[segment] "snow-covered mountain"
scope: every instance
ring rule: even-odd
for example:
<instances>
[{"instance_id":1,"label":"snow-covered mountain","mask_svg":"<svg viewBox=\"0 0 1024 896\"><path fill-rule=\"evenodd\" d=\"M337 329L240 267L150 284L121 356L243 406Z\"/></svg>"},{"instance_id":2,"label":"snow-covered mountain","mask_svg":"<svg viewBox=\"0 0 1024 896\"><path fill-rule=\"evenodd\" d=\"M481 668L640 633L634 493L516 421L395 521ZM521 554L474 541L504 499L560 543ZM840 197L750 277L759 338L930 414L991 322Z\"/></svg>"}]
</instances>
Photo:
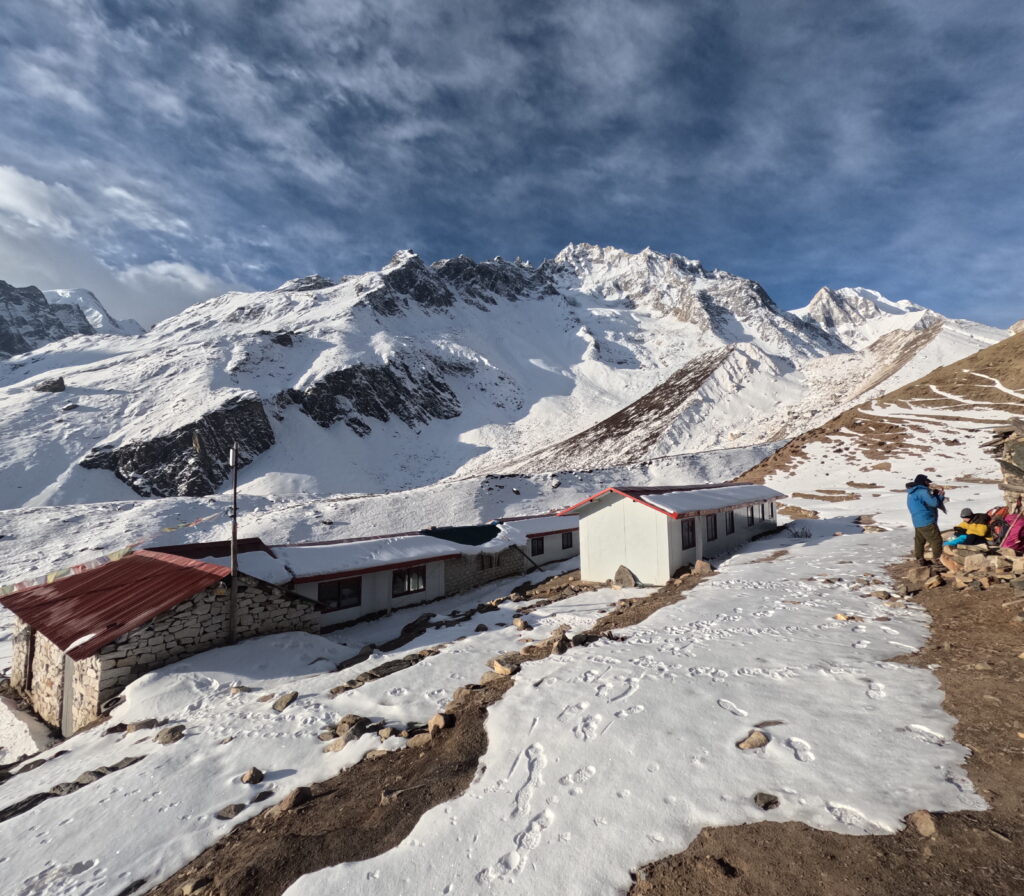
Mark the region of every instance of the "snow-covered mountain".
<instances>
[{"instance_id":1,"label":"snow-covered mountain","mask_svg":"<svg viewBox=\"0 0 1024 896\"><path fill-rule=\"evenodd\" d=\"M145 331L141 324L133 319L116 320L108 313L94 293L85 288L67 289L44 290L43 294L51 305L62 304L79 306L95 333L121 335L140 335Z\"/></svg>"},{"instance_id":2,"label":"snow-covered mountain","mask_svg":"<svg viewBox=\"0 0 1024 896\"><path fill-rule=\"evenodd\" d=\"M95 331L80 308L73 304L63 303L49 304L43 293L34 286L18 288L0 280L0 359L32 350L47 343L73 335L91 334Z\"/></svg>"},{"instance_id":3,"label":"snow-covered mountain","mask_svg":"<svg viewBox=\"0 0 1024 896\"><path fill-rule=\"evenodd\" d=\"M13 359L0 367L0 417L19 422L0 431L3 506L72 503L148 496L209 494L224 485L231 442L240 443L242 489L252 495L368 493L408 488L458 476L597 468L728 446L752 446L796 435L842 407L889 389L1002 338L1005 332L970 324L953 333L941 323L885 336L890 342L857 351L814 321L780 310L757 283L675 255L573 244L539 266L497 258L479 263L463 256L426 265L414 252L400 251L383 269L336 282L314 274L266 292L226 294L200 303L133 339L76 336ZM58 395L35 392L34 383L62 375L68 390Z\"/></svg>"},{"instance_id":4,"label":"snow-covered mountain","mask_svg":"<svg viewBox=\"0 0 1024 896\"><path fill-rule=\"evenodd\" d=\"M907 300L894 301L873 290L859 287L835 289L824 287L817 292L808 306L792 311L794 315L817 326L840 339L850 348L860 350L893 333L909 333L913 331L924 331L936 325L951 334L961 333L971 339L998 341L1006 332L967 320L952 320Z\"/></svg>"}]
</instances>

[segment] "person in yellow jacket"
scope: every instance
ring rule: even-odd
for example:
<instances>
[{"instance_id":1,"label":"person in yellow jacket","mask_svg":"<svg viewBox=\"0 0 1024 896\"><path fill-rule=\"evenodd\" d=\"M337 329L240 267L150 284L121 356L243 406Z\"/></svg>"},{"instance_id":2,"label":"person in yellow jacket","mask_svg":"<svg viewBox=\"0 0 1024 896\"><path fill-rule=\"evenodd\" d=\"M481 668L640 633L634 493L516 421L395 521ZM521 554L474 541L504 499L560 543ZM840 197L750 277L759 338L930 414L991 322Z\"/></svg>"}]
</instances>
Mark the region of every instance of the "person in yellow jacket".
<instances>
[{"instance_id":1,"label":"person in yellow jacket","mask_svg":"<svg viewBox=\"0 0 1024 896\"><path fill-rule=\"evenodd\" d=\"M953 537L943 543L946 545L955 545L962 544L971 545L988 543L990 516L985 513L976 514L969 508L964 508L960 515L960 523L953 530Z\"/></svg>"}]
</instances>

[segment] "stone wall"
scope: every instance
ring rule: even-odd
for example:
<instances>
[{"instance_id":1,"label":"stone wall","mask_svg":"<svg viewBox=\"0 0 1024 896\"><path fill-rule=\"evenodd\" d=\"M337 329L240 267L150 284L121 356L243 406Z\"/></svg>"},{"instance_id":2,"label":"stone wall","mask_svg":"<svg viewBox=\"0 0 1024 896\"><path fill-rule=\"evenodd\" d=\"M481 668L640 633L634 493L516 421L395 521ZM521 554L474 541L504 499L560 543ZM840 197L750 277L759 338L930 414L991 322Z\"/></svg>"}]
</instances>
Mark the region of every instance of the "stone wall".
<instances>
[{"instance_id":1,"label":"stone wall","mask_svg":"<svg viewBox=\"0 0 1024 896\"><path fill-rule=\"evenodd\" d=\"M98 693L89 710L94 718L100 706L141 675L183 658L228 643L228 597L215 595L210 587L106 646L95 656L100 668ZM256 636L288 631L319 632L319 608L308 600L285 597L285 591L240 575L237 601L236 634L238 640Z\"/></svg>"},{"instance_id":2,"label":"stone wall","mask_svg":"<svg viewBox=\"0 0 1024 896\"><path fill-rule=\"evenodd\" d=\"M11 673L11 685L24 694L40 717L50 725L59 728L61 723L61 711L63 688L63 668L64 654L56 645L39 632L34 631L19 619L15 626ZM27 658L31 654L31 671L27 666Z\"/></svg>"},{"instance_id":3,"label":"stone wall","mask_svg":"<svg viewBox=\"0 0 1024 896\"><path fill-rule=\"evenodd\" d=\"M525 574L529 565L522 553L511 547L493 555L495 562L493 568L481 569L481 559L479 555L467 554L455 559L445 559L444 564L444 572L445 594L449 595L456 594L501 578Z\"/></svg>"}]
</instances>

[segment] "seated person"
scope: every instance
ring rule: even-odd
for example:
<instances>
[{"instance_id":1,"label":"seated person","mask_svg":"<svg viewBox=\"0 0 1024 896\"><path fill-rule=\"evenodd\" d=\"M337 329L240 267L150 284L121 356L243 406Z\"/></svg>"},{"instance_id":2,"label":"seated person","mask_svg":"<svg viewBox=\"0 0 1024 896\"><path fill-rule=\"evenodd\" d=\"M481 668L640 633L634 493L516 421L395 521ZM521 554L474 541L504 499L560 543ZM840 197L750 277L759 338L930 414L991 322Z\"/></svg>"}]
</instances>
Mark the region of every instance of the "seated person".
<instances>
[{"instance_id":1,"label":"seated person","mask_svg":"<svg viewBox=\"0 0 1024 896\"><path fill-rule=\"evenodd\" d=\"M960 544L966 543L968 535L967 528L974 513L970 508L964 508L960 514L960 521L953 529L952 535L950 539L943 542L944 546L954 546Z\"/></svg>"}]
</instances>

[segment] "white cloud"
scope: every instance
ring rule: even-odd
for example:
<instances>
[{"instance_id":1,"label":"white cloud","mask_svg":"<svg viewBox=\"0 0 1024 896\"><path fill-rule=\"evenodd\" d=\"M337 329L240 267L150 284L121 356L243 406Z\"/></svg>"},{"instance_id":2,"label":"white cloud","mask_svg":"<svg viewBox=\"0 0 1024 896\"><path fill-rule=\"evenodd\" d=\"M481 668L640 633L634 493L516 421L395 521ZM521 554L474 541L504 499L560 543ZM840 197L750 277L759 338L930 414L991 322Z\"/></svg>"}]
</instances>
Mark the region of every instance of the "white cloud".
<instances>
[{"instance_id":1,"label":"white cloud","mask_svg":"<svg viewBox=\"0 0 1024 896\"><path fill-rule=\"evenodd\" d=\"M74 233L74 227L64 211L69 207L77 206L80 202L73 191L61 184L49 184L23 174L12 166L0 166L0 227L7 229L16 228L20 225L44 229L59 236L69 236Z\"/></svg>"}]
</instances>

